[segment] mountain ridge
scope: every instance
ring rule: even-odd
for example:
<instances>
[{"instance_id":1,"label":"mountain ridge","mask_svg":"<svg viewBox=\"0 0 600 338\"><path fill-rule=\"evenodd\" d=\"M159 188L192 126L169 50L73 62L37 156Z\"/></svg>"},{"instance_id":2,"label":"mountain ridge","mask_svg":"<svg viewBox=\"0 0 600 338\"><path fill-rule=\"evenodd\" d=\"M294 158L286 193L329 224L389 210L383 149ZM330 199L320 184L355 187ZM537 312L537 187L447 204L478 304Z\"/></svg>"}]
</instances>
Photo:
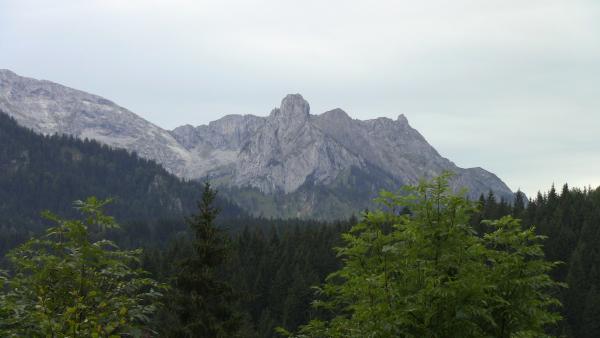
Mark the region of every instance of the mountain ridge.
<instances>
[{"instance_id":1,"label":"mountain ridge","mask_svg":"<svg viewBox=\"0 0 600 338\"><path fill-rule=\"evenodd\" d=\"M297 205L296 212L284 213L276 212L269 216L307 217L322 204L322 199L335 198L347 209L367 206L380 189L396 189L403 185L416 183L421 177L430 178L446 171L454 172L453 187L457 189L463 186L469 189L472 199L492 189L496 195L511 201L513 193L496 175L481 168L461 168L439 154L418 131L411 127L406 116L400 114L396 120L381 118L366 120L353 119L344 110L337 108L315 115L311 114L309 103L299 94L289 94L267 116L245 115L228 115L201 126L183 125L168 131L159 127L109 100L55 83L21 77L12 72L0 70L0 109L10 114L21 124L43 134L58 133L93 139L117 148L123 148L160 163L170 172L187 179L211 179L226 190L252 191L251 196L261 199L256 193L275 196L281 205L298 198L311 205ZM349 173L359 176L372 184L360 193L365 203L350 203L354 198L338 196L339 191L353 192L339 186ZM316 191L325 191L324 195Z\"/></svg>"}]
</instances>

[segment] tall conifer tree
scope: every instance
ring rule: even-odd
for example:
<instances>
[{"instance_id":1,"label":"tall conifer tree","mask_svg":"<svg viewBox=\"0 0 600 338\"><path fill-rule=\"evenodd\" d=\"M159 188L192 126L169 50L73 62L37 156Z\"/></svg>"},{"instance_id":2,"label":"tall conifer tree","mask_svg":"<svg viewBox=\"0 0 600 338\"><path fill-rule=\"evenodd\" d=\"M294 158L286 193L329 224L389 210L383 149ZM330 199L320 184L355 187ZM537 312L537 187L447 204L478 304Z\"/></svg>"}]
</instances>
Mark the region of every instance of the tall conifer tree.
<instances>
[{"instance_id":1,"label":"tall conifer tree","mask_svg":"<svg viewBox=\"0 0 600 338\"><path fill-rule=\"evenodd\" d=\"M219 212L218 208L213 205L217 193L207 181L204 185L202 198L198 205L198 213L189 217L187 221L194 235L193 247L194 251L193 255L179 262L179 272L175 279L176 293L173 306L177 314L178 325L167 328L165 334L176 337L236 337L241 326L241 318L235 309L237 297L231 286L219 278L217 269L227 262L230 250L230 244L224 232L213 224Z\"/></svg>"}]
</instances>

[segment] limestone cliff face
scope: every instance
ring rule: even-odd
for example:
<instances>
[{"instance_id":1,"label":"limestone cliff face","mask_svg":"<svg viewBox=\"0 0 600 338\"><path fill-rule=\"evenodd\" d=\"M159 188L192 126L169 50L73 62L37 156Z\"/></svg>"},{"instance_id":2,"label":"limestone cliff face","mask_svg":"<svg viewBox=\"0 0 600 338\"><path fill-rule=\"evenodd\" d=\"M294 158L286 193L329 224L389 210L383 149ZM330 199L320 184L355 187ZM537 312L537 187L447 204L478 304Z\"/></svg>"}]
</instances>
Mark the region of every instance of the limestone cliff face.
<instances>
[{"instance_id":1,"label":"limestone cliff face","mask_svg":"<svg viewBox=\"0 0 600 338\"><path fill-rule=\"evenodd\" d=\"M294 203L307 204L290 207L302 211L304 216L311 214L310 202L316 207L322 202L314 191L323 189L336 198L337 205L345 203L340 189L345 183L344 194L352 194L352 185L363 186L371 193L364 196L352 196L353 201L371 198L373 193L380 189L415 183L422 177L433 177L446 170L457 173L452 183L456 188L467 187L474 198L491 190L498 196L512 199L512 192L497 176L480 168L462 169L440 155L421 134L410 126L405 116L401 115L395 120L384 118L363 121L350 118L342 109L335 109L319 115L312 115L307 101L299 94L288 95L268 116L262 117L251 115L229 115L205 125L197 126L185 125L168 132L106 99L54 83L21 77L7 70L0 70L0 109L15 118L18 123L44 134L59 133L91 138L115 147L125 148L162 164L169 171L181 177L192 179L210 178L225 187L254 189L262 194L288 196L301 194L302 198L294 197Z\"/></svg>"},{"instance_id":2,"label":"limestone cliff face","mask_svg":"<svg viewBox=\"0 0 600 338\"><path fill-rule=\"evenodd\" d=\"M319 129L312 123L308 104L299 94L284 97L280 109L274 109L261 128L246 141L244 146L240 151L236 167L234 184L240 186L247 185L256 187L262 191L271 193L281 191L288 193L295 191L309 178L319 183L326 184L332 182L341 171L352 166L363 166L363 160L341 144Z\"/></svg>"}]
</instances>

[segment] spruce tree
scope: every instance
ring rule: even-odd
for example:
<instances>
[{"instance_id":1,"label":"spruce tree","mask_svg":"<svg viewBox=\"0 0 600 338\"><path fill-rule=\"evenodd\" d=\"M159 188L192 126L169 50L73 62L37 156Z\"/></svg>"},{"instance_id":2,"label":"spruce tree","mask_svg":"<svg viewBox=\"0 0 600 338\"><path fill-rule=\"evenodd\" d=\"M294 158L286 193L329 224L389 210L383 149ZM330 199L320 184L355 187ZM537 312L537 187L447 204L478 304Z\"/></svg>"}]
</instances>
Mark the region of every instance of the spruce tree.
<instances>
[{"instance_id":1,"label":"spruce tree","mask_svg":"<svg viewBox=\"0 0 600 338\"><path fill-rule=\"evenodd\" d=\"M230 244L224 232L213 224L220 210L213 205L217 193L207 181L204 185L202 198L198 204L198 213L186 219L194 235L193 246L193 255L182 260L178 265L179 270L175 280L176 293L172 306L177 316L177 324L165 329L164 335L178 337L237 337L242 322L241 317L235 310L237 296L230 285L219 278L218 272L220 267L227 262L230 250Z\"/></svg>"},{"instance_id":2,"label":"spruce tree","mask_svg":"<svg viewBox=\"0 0 600 338\"><path fill-rule=\"evenodd\" d=\"M513 216L519 218L521 217L525 209L526 205L525 201L526 199L525 195L520 189L515 193L515 197L513 205Z\"/></svg>"}]
</instances>

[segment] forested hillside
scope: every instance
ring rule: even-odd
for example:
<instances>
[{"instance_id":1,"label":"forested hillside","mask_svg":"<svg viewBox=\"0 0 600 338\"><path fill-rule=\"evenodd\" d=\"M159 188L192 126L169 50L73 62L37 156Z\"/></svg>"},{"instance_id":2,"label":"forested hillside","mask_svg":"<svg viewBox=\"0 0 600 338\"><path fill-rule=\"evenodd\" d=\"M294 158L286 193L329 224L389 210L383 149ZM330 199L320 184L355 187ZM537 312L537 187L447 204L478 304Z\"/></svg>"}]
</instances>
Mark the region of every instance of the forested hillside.
<instances>
[{"instance_id":1,"label":"forested hillside","mask_svg":"<svg viewBox=\"0 0 600 338\"><path fill-rule=\"evenodd\" d=\"M30 232L38 232L47 226L40 216L41 211L49 210L66 217L75 215L73 201L93 196L103 199L112 197L113 201L106 209L124 224L124 231L134 234L133 240L138 243L165 239L165 235L184 228L182 217L190 213L201 195L201 185L197 182L185 182L168 173L155 162L143 159L125 150L113 149L90 140L81 140L68 136L42 136L20 126L10 117L0 112L0 222L0 253L27 238ZM217 203L223 208L222 217L237 217L243 213L240 209L221 198Z\"/></svg>"}]
</instances>

